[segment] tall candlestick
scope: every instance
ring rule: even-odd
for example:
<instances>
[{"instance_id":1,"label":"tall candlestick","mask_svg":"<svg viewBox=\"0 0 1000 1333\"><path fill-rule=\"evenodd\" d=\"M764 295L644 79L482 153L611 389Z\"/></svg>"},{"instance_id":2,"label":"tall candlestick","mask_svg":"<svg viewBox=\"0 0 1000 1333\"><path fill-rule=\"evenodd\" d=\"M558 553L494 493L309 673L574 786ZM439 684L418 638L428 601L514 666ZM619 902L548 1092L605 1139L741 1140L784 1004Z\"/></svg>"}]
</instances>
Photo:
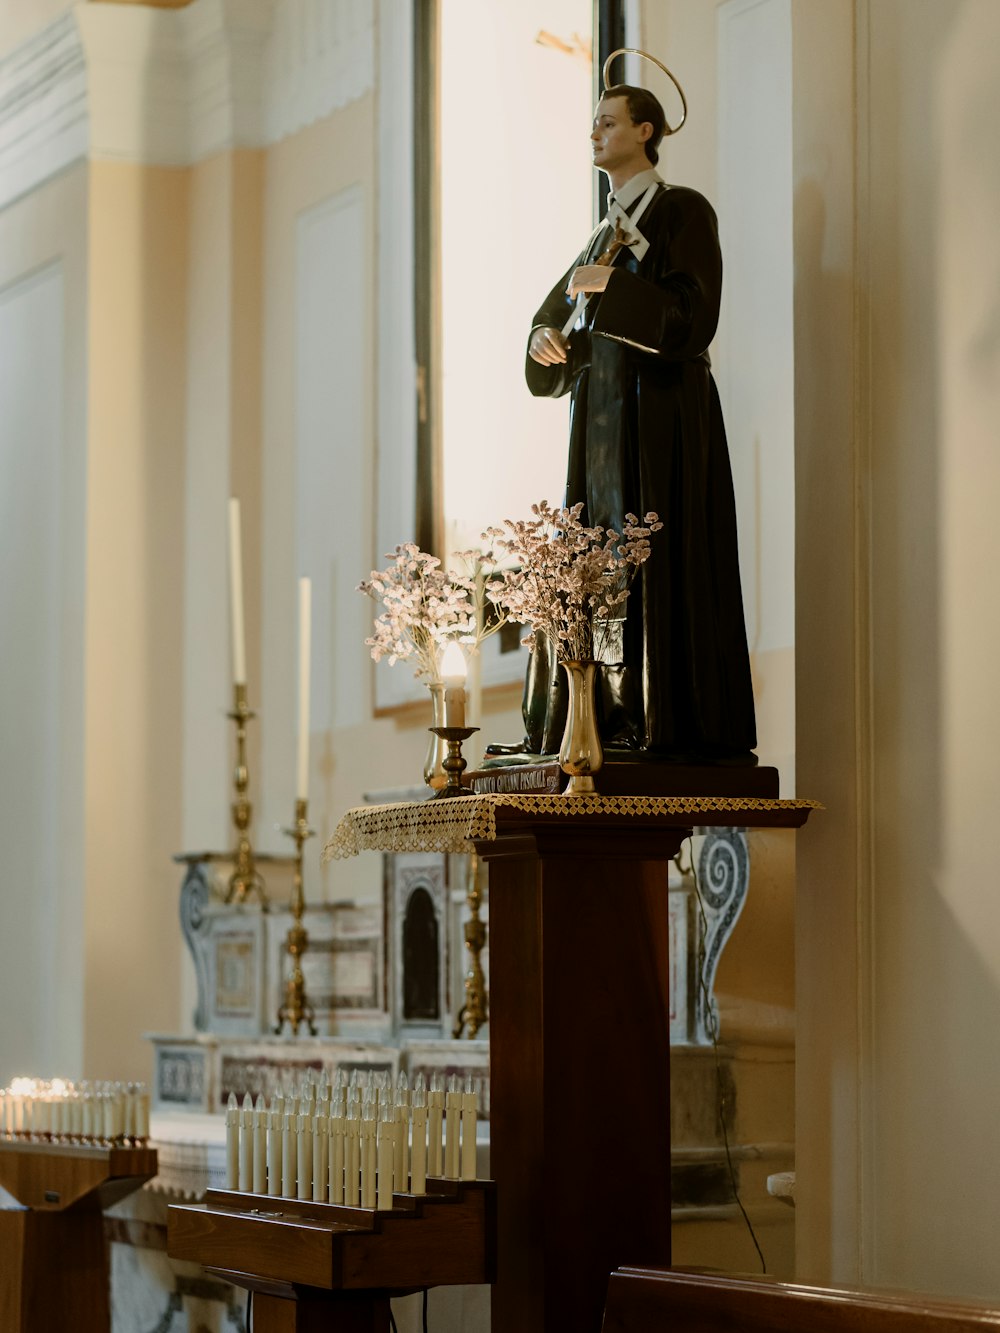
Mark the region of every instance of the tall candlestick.
<instances>
[{"instance_id":1,"label":"tall candlestick","mask_svg":"<svg viewBox=\"0 0 1000 1333\"><path fill-rule=\"evenodd\" d=\"M295 824L283 831L294 840L296 850L293 874L293 887L291 904L292 922L286 937L286 949L292 964L285 990L285 999L279 1010L275 1032L280 1033L286 1021L291 1027L293 1035L297 1034L300 1025L306 1025L311 1035L316 1035L313 1007L307 998L301 957L308 948L308 933L302 922L305 908L303 889L303 844L312 834L307 818L307 801L297 798L295 805ZM313 1096L316 1088L310 1085Z\"/></svg>"},{"instance_id":2,"label":"tall candlestick","mask_svg":"<svg viewBox=\"0 0 1000 1333\"><path fill-rule=\"evenodd\" d=\"M234 497L229 500L229 548L231 625L233 680L236 685L247 684L243 593L240 502Z\"/></svg>"},{"instance_id":3,"label":"tall candlestick","mask_svg":"<svg viewBox=\"0 0 1000 1333\"><path fill-rule=\"evenodd\" d=\"M303 576L299 581L298 741L297 756L297 798L304 803L308 797L310 712L311 597L311 580Z\"/></svg>"}]
</instances>

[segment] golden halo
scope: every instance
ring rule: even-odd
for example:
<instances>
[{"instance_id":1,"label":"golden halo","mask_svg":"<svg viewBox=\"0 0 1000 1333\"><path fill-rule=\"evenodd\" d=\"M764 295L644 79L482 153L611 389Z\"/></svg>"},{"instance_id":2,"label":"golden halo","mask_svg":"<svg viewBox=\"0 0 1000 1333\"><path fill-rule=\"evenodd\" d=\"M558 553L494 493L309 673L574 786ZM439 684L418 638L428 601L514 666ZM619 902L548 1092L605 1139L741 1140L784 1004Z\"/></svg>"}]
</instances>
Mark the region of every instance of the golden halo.
<instances>
[{"instance_id":1,"label":"golden halo","mask_svg":"<svg viewBox=\"0 0 1000 1333\"><path fill-rule=\"evenodd\" d=\"M604 62L602 75L605 92L611 87L608 76L608 72L612 61L618 56L628 54L634 54L649 61L658 67L671 80L680 96L682 105L682 115L677 125L672 127L667 123L664 134L668 136L677 132L685 123L687 116L687 104L684 92L677 79L667 67L658 59L646 52L636 48L619 48L612 52Z\"/></svg>"}]
</instances>

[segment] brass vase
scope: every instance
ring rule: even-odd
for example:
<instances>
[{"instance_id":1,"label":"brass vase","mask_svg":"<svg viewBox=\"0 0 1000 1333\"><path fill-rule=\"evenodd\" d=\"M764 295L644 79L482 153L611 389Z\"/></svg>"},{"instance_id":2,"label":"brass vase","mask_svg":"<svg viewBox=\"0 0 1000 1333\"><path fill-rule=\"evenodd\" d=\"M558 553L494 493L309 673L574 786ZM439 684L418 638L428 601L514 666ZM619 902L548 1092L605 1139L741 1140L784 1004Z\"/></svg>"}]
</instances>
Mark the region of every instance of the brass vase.
<instances>
[{"instance_id":1,"label":"brass vase","mask_svg":"<svg viewBox=\"0 0 1000 1333\"><path fill-rule=\"evenodd\" d=\"M603 765L603 752L597 726L595 704L595 681L597 662L590 660L568 660L561 663L566 672L569 698L566 725L559 753L560 766L570 779L564 795L576 795L595 792L593 776Z\"/></svg>"},{"instance_id":2,"label":"brass vase","mask_svg":"<svg viewBox=\"0 0 1000 1333\"><path fill-rule=\"evenodd\" d=\"M435 790L442 790L446 785L449 778L442 764L448 753L447 741L432 731L430 741L424 763L423 775L425 783ZM427 687L431 695L433 716L431 727L441 728L445 725L444 710L444 682L430 682Z\"/></svg>"}]
</instances>

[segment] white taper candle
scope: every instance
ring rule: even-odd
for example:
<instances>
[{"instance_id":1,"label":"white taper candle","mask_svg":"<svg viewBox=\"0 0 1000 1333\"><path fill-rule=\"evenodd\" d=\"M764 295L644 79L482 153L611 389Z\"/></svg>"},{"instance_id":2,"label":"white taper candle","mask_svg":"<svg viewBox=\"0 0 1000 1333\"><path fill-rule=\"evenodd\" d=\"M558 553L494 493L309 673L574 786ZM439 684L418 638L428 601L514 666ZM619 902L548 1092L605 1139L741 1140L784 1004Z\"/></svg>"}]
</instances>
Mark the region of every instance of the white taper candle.
<instances>
[{"instance_id":1,"label":"white taper candle","mask_svg":"<svg viewBox=\"0 0 1000 1333\"><path fill-rule=\"evenodd\" d=\"M307 576L299 579L298 615L299 619L298 698L297 798L305 802L308 798L310 720L310 665L311 643L311 581Z\"/></svg>"},{"instance_id":2,"label":"white taper candle","mask_svg":"<svg viewBox=\"0 0 1000 1333\"><path fill-rule=\"evenodd\" d=\"M246 684L246 658L242 566L241 521L239 500L234 497L229 499L229 550L232 659L234 684Z\"/></svg>"}]
</instances>

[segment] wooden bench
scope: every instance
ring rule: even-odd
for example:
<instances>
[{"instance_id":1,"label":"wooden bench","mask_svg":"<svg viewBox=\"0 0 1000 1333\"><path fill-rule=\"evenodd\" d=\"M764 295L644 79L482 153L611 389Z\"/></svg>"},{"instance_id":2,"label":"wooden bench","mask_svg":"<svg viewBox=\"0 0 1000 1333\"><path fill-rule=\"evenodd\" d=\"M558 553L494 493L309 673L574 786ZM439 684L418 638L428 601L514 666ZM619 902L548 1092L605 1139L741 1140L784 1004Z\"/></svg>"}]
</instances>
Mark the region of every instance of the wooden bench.
<instances>
[{"instance_id":1,"label":"wooden bench","mask_svg":"<svg viewBox=\"0 0 1000 1333\"><path fill-rule=\"evenodd\" d=\"M1000 1329L1000 1311L983 1305L946 1302L904 1293L899 1294L788 1284L765 1278L738 1277L673 1269L622 1268L611 1274L602 1333L754 1333L975 1333L979 1330Z\"/></svg>"}]
</instances>

